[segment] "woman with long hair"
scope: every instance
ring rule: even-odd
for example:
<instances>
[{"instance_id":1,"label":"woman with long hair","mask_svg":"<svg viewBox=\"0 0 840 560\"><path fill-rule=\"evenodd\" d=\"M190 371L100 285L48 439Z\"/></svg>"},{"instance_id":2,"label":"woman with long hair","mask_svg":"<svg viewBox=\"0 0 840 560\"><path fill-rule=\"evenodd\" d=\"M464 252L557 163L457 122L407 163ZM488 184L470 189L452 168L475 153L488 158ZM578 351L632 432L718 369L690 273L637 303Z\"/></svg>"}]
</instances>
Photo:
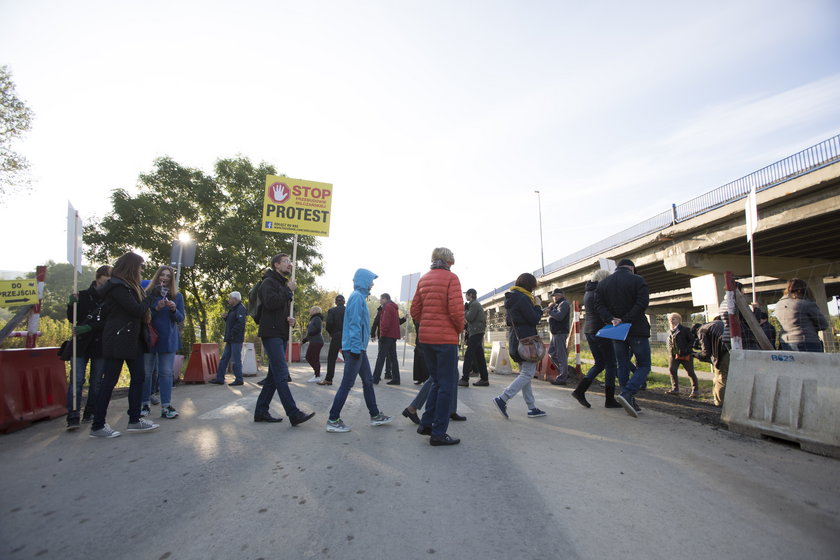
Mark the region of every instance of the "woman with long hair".
<instances>
[{"instance_id":1,"label":"woman with long hair","mask_svg":"<svg viewBox=\"0 0 840 560\"><path fill-rule=\"evenodd\" d=\"M537 279L531 273L524 273L519 275L513 287L505 295L506 322L511 328L509 339L510 357L519 364L520 373L501 394L493 400L503 417L510 419L507 409L507 402L521 391L528 410L527 417L534 418L545 416L545 412L536 407L532 386L532 380L535 374L537 363L523 360L519 355L517 351L520 339L537 335L536 327L542 317L543 313L539 298L532 293L537 287Z\"/></svg>"},{"instance_id":2,"label":"woman with long hair","mask_svg":"<svg viewBox=\"0 0 840 560\"><path fill-rule=\"evenodd\" d=\"M828 328L828 322L814 301L808 298L809 292L806 282L798 278L793 278L789 280L783 296L776 305L775 315L780 324L779 345L780 350L808 352L823 352L823 344L818 332Z\"/></svg>"},{"instance_id":3,"label":"woman with long hair","mask_svg":"<svg viewBox=\"0 0 840 560\"><path fill-rule=\"evenodd\" d=\"M140 286L144 258L132 252L128 252L117 259L111 273L111 277L98 291L108 310L102 337L102 355L105 360L100 391L98 395L90 436L100 438L111 438L120 436L120 432L113 430L106 422L107 408L124 363L130 372L128 423L127 432L144 432L158 429L158 425L141 418L141 402L145 372L143 354L149 349L149 333L148 329L150 300Z\"/></svg>"},{"instance_id":4,"label":"woman with long hair","mask_svg":"<svg viewBox=\"0 0 840 560\"><path fill-rule=\"evenodd\" d=\"M172 404L173 373L175 354L180 347L180 333L178 324L184 321L185 316L183 296L179 293L174 281L175 277L174 269L169 266L160 266L144 291L150 299L151 325L158 337L145 355L145 370L149 372L153 371L156 363L160 388L161 418L174 419L179 414ZM152 389L152 375L147 375L144 383L142 399L143 403L141 412L143 416L149 415Z\"/></svg>"}]
</instances>

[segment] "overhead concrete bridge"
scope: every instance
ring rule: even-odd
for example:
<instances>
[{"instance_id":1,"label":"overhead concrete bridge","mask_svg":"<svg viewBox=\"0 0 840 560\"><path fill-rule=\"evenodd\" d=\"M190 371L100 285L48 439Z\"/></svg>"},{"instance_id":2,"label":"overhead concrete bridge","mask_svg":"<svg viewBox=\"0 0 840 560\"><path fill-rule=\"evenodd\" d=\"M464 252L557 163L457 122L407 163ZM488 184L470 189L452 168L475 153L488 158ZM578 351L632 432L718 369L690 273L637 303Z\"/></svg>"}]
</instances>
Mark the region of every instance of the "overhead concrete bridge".
<instances>
[{"instance_id":1,"label":"overhead concrete bridge","mask_svg":"<svg viewBox=\"0 0 840 560\"><path fill-rule=\"evenodd\" d=\"M534 271L540 283L536 292L546 304L554 287L563 287L569 300L582 301L585 281L599 268L599 259L632 259L637 273L645 278L651 293L649 312L652 316L677 311L686 317L705 309L693 304L690 281L695 277L714 274L718 302L723 298L723 272L730 271L744 282L746 295L763 306L778 302L788 278L799 277L807 282L824 314L828 317L827 300L840 293L840 140L838 135L739 179L672 208L643 222ZM755 187L759 222L754 238L756 293L751 290L750 246L746 238L745 201L751 189ZM488 314L488 328L504 329L504 293L511 287L509 283L479 297ZM715 304L708 309L712 314L717 311Z\"/></svg>"}]
</instances>

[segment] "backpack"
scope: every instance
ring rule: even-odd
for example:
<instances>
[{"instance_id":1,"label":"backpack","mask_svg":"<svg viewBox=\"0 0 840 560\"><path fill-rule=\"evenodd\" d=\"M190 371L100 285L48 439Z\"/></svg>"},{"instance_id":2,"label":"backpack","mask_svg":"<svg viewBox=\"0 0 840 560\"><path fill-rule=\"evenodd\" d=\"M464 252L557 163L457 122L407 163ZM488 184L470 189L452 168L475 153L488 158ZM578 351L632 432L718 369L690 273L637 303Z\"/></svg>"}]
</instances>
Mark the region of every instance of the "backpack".
<instances>
[{"instance_id":1,"label":"backpack","mask_svg":"<svg viewBox=\"0 0 840 560\"><path fill-rule=\"evenodd\" d=\"M261 313L261 302L259 297L259 293L263 280L261 279L252 287L248 293L248 314L254 321L258 325L260 321Z\"/></svg>"}]
</instances>

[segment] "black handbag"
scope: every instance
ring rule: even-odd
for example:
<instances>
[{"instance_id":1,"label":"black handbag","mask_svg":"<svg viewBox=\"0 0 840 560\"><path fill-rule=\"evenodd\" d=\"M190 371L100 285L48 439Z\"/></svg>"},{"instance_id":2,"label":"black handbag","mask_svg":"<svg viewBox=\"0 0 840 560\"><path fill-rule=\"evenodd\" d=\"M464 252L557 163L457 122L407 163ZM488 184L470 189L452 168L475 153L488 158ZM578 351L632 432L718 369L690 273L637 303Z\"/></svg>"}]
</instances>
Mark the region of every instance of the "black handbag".
<instances>
[{"instance_id":1,"label":"black handbag","mask_svg":"<svg viewBox=\"0 0 840 560\"><path fill-rule=\"evenodd\" d=\"M66 361L71 361L73 351L72 338L63 342L62 343L57 352L57 354L61 360Z\"/></svg>"}]
</instances>

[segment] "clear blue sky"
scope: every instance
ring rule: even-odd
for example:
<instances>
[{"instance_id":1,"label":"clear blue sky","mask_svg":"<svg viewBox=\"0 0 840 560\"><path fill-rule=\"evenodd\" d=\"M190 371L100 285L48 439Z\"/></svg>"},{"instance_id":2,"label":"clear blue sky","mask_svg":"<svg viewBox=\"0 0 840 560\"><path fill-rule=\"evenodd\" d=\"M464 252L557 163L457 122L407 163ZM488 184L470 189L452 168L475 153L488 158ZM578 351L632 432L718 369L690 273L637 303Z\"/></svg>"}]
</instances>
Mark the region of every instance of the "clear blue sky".
<instances>
[{"instance_id":1,"label":"clear blue sky","mask_svg":"<svg viewBox=\"0 0 840 560\"><path fill-rule=\"evenodd\" d=\"M432 248L442 244L454 250L462 284L484 293L540 266L536 188L541 191L547 263L691 198L840 132L840 2L831 0L670 2L282 1L203 2L0 1L0 63L10 67L20 95L36 113L32 132L17 147L32 163L33 192L7 198L0 209L4 245L0 269L28 270L49 259L66 260L65 224L68 198L86 219L106 214L111 189L132 188L157 156L169 155L182 164L210 171L214 160L239 154L271 163L288 176L334 184L333 228L322 246L327 272L320 282L324 288L349 291L354 268L366 267L380 274L375 290L399 293L401 275L426 269Z\"/></svg>"}]
</instances>

